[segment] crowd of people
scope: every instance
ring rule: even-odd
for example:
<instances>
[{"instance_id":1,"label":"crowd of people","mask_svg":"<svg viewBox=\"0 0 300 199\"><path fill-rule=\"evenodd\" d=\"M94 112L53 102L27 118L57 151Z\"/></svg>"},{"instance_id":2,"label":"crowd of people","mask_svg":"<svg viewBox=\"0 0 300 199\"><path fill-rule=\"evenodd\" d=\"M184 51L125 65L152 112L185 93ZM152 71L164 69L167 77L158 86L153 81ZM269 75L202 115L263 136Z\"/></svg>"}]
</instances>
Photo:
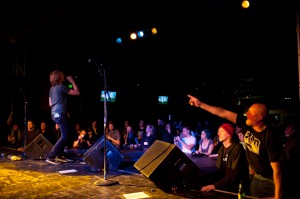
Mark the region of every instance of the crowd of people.
<instances>
[{"instance_id":1,"label":"crowd of people","mask_svg":"<svg viewBox=\"0 0 300 199\"><path fill-rule=\"evenodd\" d=\"M23 152L26 146L41 134L52 143L53 147L49 153L46 160L52 163L58 160L65 161L65 149L74 149L87 150L99 139L105 134L108 141L118 149L126 147L148 149L157 139L166 142L176 145L184 153L195 155L203 155L209 158L217 158L216 172L207 176L199 191L205 192L220 189L234 192L238 192L238 185L242 182L248 195L259 198L290 198L298 188L292 182L300 177L297 171L299 167L300 142L299 135L299 121L288 121L280 126L273 125L268 119L268 108L266 104L259 103L252 104L245 113L238 113L205 103L192 95L188 95L188 101L191 106L204 110L222 119L220 123L212 123L208 120L195 122L180 120L165 120L161 118L156 118L152 122L141 119L137 121L124 120L124 126L117 125L112 121L108 121L104 129L98 129L99 120L94 119L85 123L71 120L68 114L66 95L81 95L78 88L72 77L65 77L73 85L73 89L66 87L63 83L65 79L64 74L60 71L55 71L50 74L51 87L49 93L49 104L51 108L52 123L50 124L45 121L40 121L39 129L35 127L35 121L28 119L25 130L13 120L13 111L9 116L7 122L6 140L0 145Z\"/></svg>"}]
</instances>

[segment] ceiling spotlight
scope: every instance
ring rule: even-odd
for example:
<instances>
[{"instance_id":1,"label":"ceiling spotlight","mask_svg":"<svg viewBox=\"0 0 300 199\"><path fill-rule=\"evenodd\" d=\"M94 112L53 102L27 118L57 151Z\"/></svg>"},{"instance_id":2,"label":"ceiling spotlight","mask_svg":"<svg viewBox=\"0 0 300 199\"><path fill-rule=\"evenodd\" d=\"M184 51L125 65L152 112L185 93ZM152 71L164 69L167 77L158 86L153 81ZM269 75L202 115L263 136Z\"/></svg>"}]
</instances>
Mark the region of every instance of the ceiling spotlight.
<instances>
[{"instance_id":1,"label":"ceiling spotlight","mask_svg":"<svg viewBox=\"0 0 300 199\"><path fill-rule=\"evenodd\" d=\"M243 0L241 6L242 4L242 7L246 9L249 8L250 4L248 0Z\"/></svg>"},{"instance_id":2,"label":"ceiling spotlight","mask_svg":"<svg viewBox=\"0 0 300 199\"><path fill-rule=\"evenodd\" d=\"M137 38L137 34L135 33L131 33L130 36L131 41L132 40L136 40Z\"/></svg>"}]
</instances>

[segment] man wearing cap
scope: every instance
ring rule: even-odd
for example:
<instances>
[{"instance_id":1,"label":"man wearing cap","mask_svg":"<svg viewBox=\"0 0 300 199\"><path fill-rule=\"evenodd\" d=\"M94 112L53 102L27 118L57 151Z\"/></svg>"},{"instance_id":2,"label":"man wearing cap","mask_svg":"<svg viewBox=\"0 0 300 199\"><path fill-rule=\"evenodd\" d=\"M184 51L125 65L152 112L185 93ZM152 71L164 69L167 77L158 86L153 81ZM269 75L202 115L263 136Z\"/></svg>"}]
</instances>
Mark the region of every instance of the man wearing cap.
<instances>
[{"instance_id":1,"label":"man wearing cap","mask_svg":"<svg viewBox=\"0 0 300 199\"><path fill-rule=\"evenodd\" d=\"M260 198L268 198L281 199L283 194L282 175L281 161L282 145L279 135L275 130L271 124L267 123L268 110L266 105L262 103L255 103L250 106L245 115L236 113L219 107L210 105L202 102L192 95L188 95L189 99L189 104L192 106L198 107L235 124L243 129L244 135L244 141L246 145L246 150L247 158L251 171L254 171L255 173L251 180L250 191L252 196Z\"/></svg>"},{"instance_id":2,"label":"man wearing cap","mask_svg":"<svg viewBox=\"0 0 300 199\"><path fill-rule=\"evenodd\" d=\"M236 134L235 133L235 129L234 125L228 123L224 123L219 127L218 132L218 136L219 140L222 144L218 152L218 158L216 163L217 171L211 176L203 178L212 180L212 184L207 185L202 187L200 191L207 192L212 190L219 189L237 193L238 192L239 184L242 180L246 192L249 185L249 167L247 162L246 153L242 146L239 142Z\"/></svg>"}]
</instances>

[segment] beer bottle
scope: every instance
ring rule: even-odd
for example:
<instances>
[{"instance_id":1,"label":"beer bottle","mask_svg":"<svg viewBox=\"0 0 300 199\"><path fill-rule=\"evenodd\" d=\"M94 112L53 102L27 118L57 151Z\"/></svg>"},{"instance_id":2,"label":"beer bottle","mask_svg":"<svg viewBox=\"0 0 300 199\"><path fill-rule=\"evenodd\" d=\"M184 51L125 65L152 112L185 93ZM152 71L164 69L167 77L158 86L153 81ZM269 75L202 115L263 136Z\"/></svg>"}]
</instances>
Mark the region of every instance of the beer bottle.
<instances>
[{"instance_id":1,"label":"beer bottle","mask_svg":"<svg viewBox=\"0 0 300 199\"><path fill-rule=\"evenodd\" d=\"M242 181L240 181L239 186L238 195L238 199L245 199L245 193Z\"/></svg>"}]
</instances>

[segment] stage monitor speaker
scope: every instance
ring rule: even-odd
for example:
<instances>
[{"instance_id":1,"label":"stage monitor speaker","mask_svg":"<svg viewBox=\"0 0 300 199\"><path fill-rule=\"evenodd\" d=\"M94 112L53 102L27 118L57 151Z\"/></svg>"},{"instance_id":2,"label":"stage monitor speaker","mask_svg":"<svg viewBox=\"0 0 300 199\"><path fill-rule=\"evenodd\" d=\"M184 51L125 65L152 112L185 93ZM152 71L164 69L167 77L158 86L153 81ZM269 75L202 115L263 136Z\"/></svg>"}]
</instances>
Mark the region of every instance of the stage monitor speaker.
<instances>
[{"instance_id":1,"label":"stage monitor speaker","mask_svg":"<svg viewBox=\"0 0 300 199\"><path fill-rule=\"evenodd\" d=\"M25 156L30 159L37 159L41 160L42 159L46 159L47 155L51 150L53 146L42 134L39 134L24 150Z\"/></svg>"},{"instance_id":2,"label":"stage monitor speaker","mask_svg":"<svg viewBox=\"0 0 300 199\"><path fill-rule=\"evenodd\" d=\"M182 189L194 188L198 179L199 168L195 165L193 161L181 151L178 147L173 144L165 142L158 140L156 140L140 158L133 166L138 170L145 176L152 180L159 188L166 192L169 192Z\"/></svg>"},{"instance_id":3,"label":"stage monitor speaker","mask_svg":"<svg viewBox=\"0 0 300 199\"><path fill-rule=\"evenodd\" d=\"M104 140L103 136L97 140L84 154L83 157L83 161L87 163L91 168L91 169L95 171L100 170L104 168ZM106 153L107 157L106 166L109 170L117 170L122 161L124 157L116 147L107 140L106 141Z\"/></svg>"}]
</instances>

